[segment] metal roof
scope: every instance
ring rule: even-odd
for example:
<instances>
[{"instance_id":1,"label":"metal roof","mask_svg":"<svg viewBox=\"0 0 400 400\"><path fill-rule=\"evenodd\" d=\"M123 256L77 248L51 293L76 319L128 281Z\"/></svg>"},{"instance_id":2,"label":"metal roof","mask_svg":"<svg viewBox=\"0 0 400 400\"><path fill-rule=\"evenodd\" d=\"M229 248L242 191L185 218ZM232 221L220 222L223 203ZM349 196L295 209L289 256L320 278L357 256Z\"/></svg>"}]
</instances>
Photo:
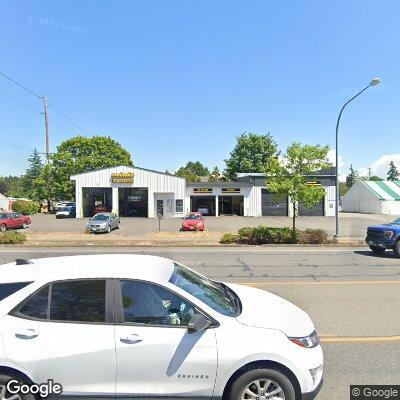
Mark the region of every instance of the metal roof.
<instances>
[{"instance_id":1,"label":"metal roof","mask_svg":"<svg viewBox=\"0 0 400 400\"><path fill-rule=\"evenodd\" d=\"M380 200L400 201L400 181L360 181L372 194Z\"/></svg>"},{"instance_id":2,"label":"metal roof","mask_svg":"<svg viewBox=\"0 0 400 400\"><path fill-rule=\"evenodd\" d=\"M191 187L206 188L210 187L211 188L215 187L228 188L235 188L250 187L254 186L253 184L247 181L242 181L238 182L234 181L235 182L189 182L187 183L187 187Z\"/></svg>"}]
</instances>

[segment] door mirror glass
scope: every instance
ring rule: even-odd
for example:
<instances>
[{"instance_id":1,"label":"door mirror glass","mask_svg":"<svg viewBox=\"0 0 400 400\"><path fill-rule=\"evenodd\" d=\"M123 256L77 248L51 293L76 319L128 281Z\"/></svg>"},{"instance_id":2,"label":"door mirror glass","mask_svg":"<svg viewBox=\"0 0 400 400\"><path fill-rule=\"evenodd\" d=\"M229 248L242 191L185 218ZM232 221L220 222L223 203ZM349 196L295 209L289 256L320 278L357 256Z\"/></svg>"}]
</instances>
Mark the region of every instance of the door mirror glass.
<instances>
[{"instance_id":1,"label":"door mirror glass","mask_svg":"<svg viewBox=\"0 0 400 400\"><path fill-rule=\"evenodd\" d=\"M200 314L194 314L191 318L188 324L187 328L189 333L192 333L204 330L210 327L211 323L211 321L207 319L204 315Z\"/></svg>"}]
</instances>

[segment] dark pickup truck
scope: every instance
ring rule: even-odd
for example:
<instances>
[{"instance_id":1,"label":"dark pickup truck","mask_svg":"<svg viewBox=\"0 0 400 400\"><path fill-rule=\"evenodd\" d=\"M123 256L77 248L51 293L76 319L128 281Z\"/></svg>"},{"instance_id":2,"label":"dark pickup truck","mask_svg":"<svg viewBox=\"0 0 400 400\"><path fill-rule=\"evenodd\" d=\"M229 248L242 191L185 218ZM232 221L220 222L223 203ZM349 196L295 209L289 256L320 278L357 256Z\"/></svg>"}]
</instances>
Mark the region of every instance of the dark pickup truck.
<instances>
[{"instance_id":1,"label":"dark pickup truck","mask_svg":"<svg viewBox=\"0 0 400 400\"><path fill-rule=\"evenodd\" d=\"M367 233L366 242L374 254L380 254L384 252L388 249L393 250L396 256L400 258L400 217L390 224L374 225L367 228Z\"/></svg>"}]
</instances>

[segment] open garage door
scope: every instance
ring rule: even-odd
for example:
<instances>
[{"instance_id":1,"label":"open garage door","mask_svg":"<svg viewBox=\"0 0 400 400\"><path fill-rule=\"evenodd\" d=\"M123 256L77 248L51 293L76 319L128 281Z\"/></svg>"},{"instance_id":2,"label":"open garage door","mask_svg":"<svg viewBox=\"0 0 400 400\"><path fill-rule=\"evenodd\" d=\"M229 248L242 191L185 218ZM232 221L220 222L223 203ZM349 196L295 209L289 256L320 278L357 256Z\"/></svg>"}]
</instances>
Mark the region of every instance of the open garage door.
<instances>
[{"instance_id":1,"label":"open garage door","mask_svg":"<svg viewBox=\"0 0 400 400\"><path fill-rule=\"evenodd\" d=\"M262 216L288 216L288 196L276 196L271 193L266 189L262 189Z\"/></svg>"},{"instance_id":2,"label":"open garage door","mask_svg":"<svg viewBox=\"0 0 400 400\"><path fill-rule=\"evenodd\" d=\"M308 208L304 205L300 203L299 202L298 209L298 215L301 216L324 216L324 208L325 198L322 198L322 199L319 203L315 205L310 208Z\"/></svg>"},{"instance_id":3,"label":"open garage door","mask_svg":"<svg viewBox=\"0 0 400 400\"><path fill-rule=\"evenodd\" d=\"M215 216L215 207L216 197L214 196L192 196L190 197L191 205L191 211L194 212L199 212L203 214L205 216Z\"/></svg>"}]
</instances>

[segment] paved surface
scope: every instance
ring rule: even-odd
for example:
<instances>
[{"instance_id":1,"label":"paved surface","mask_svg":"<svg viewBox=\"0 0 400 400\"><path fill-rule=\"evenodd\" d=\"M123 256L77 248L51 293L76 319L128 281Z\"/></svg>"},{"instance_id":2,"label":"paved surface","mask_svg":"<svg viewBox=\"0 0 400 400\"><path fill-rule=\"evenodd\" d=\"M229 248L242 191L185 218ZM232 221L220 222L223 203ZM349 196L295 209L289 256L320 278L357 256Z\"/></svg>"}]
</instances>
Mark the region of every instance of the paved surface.
<instances>
[{"instance_id":1,"label":"paved surface","mask_svg":"<svg viewBox=\"0 0 400 400\"><path fill-rule=\"evenodd\" d=\"M358 249L284 248L263 249L259 248L181 248L145 249L107 248L33 249L18 247L19 248L0 248L0 263L10 262L17 258L32 258L78 254L101 253L126 253L155 254L175 259L215 279L241 283L250 285L273 292L295 303L309 313L322 337L325 356L325 384L318 399L323 400L349 399L349 384L400 384L400 321L399 317L400 299L400 260L393 257L391 252L377 258L363 248Z\"/></svg>"},{"instance_id":2,"label":"paved surface","mask_svg":"<svg viewBox=\"0 0 400 400\"><path fill-rule=\"evenodd\" d=\"M291 226L293 219L286 217L263 217L259 218L230 216L232 217L221 216L223 217L206 217L206 230L214 232L235 232L240 228L246 226L257 226L261 224L273 227L278 227ZM360 238L365 236L366 229L369 225L388 222L396 218L392 216L368 214L342 213L340 217L341 229L341 236L348 237L355 237ZM28 232L83 232L88 219L75 220L77 219L63 219L57 220L54 215L36 215L32 216L33 223L29 228ZM154 219L140 218L121 218L120 230L111 233L115 235L121 234L131 236L144 236L148 233L158 231L158 221ZM327 230L333 236L335 227L334 217L297 217L297 226L300 228L319 228ZM180 218L164 219L161 223L161 230L167 232L174 232L180 229L182 221Z\"/></svg>"}]
</instances>

